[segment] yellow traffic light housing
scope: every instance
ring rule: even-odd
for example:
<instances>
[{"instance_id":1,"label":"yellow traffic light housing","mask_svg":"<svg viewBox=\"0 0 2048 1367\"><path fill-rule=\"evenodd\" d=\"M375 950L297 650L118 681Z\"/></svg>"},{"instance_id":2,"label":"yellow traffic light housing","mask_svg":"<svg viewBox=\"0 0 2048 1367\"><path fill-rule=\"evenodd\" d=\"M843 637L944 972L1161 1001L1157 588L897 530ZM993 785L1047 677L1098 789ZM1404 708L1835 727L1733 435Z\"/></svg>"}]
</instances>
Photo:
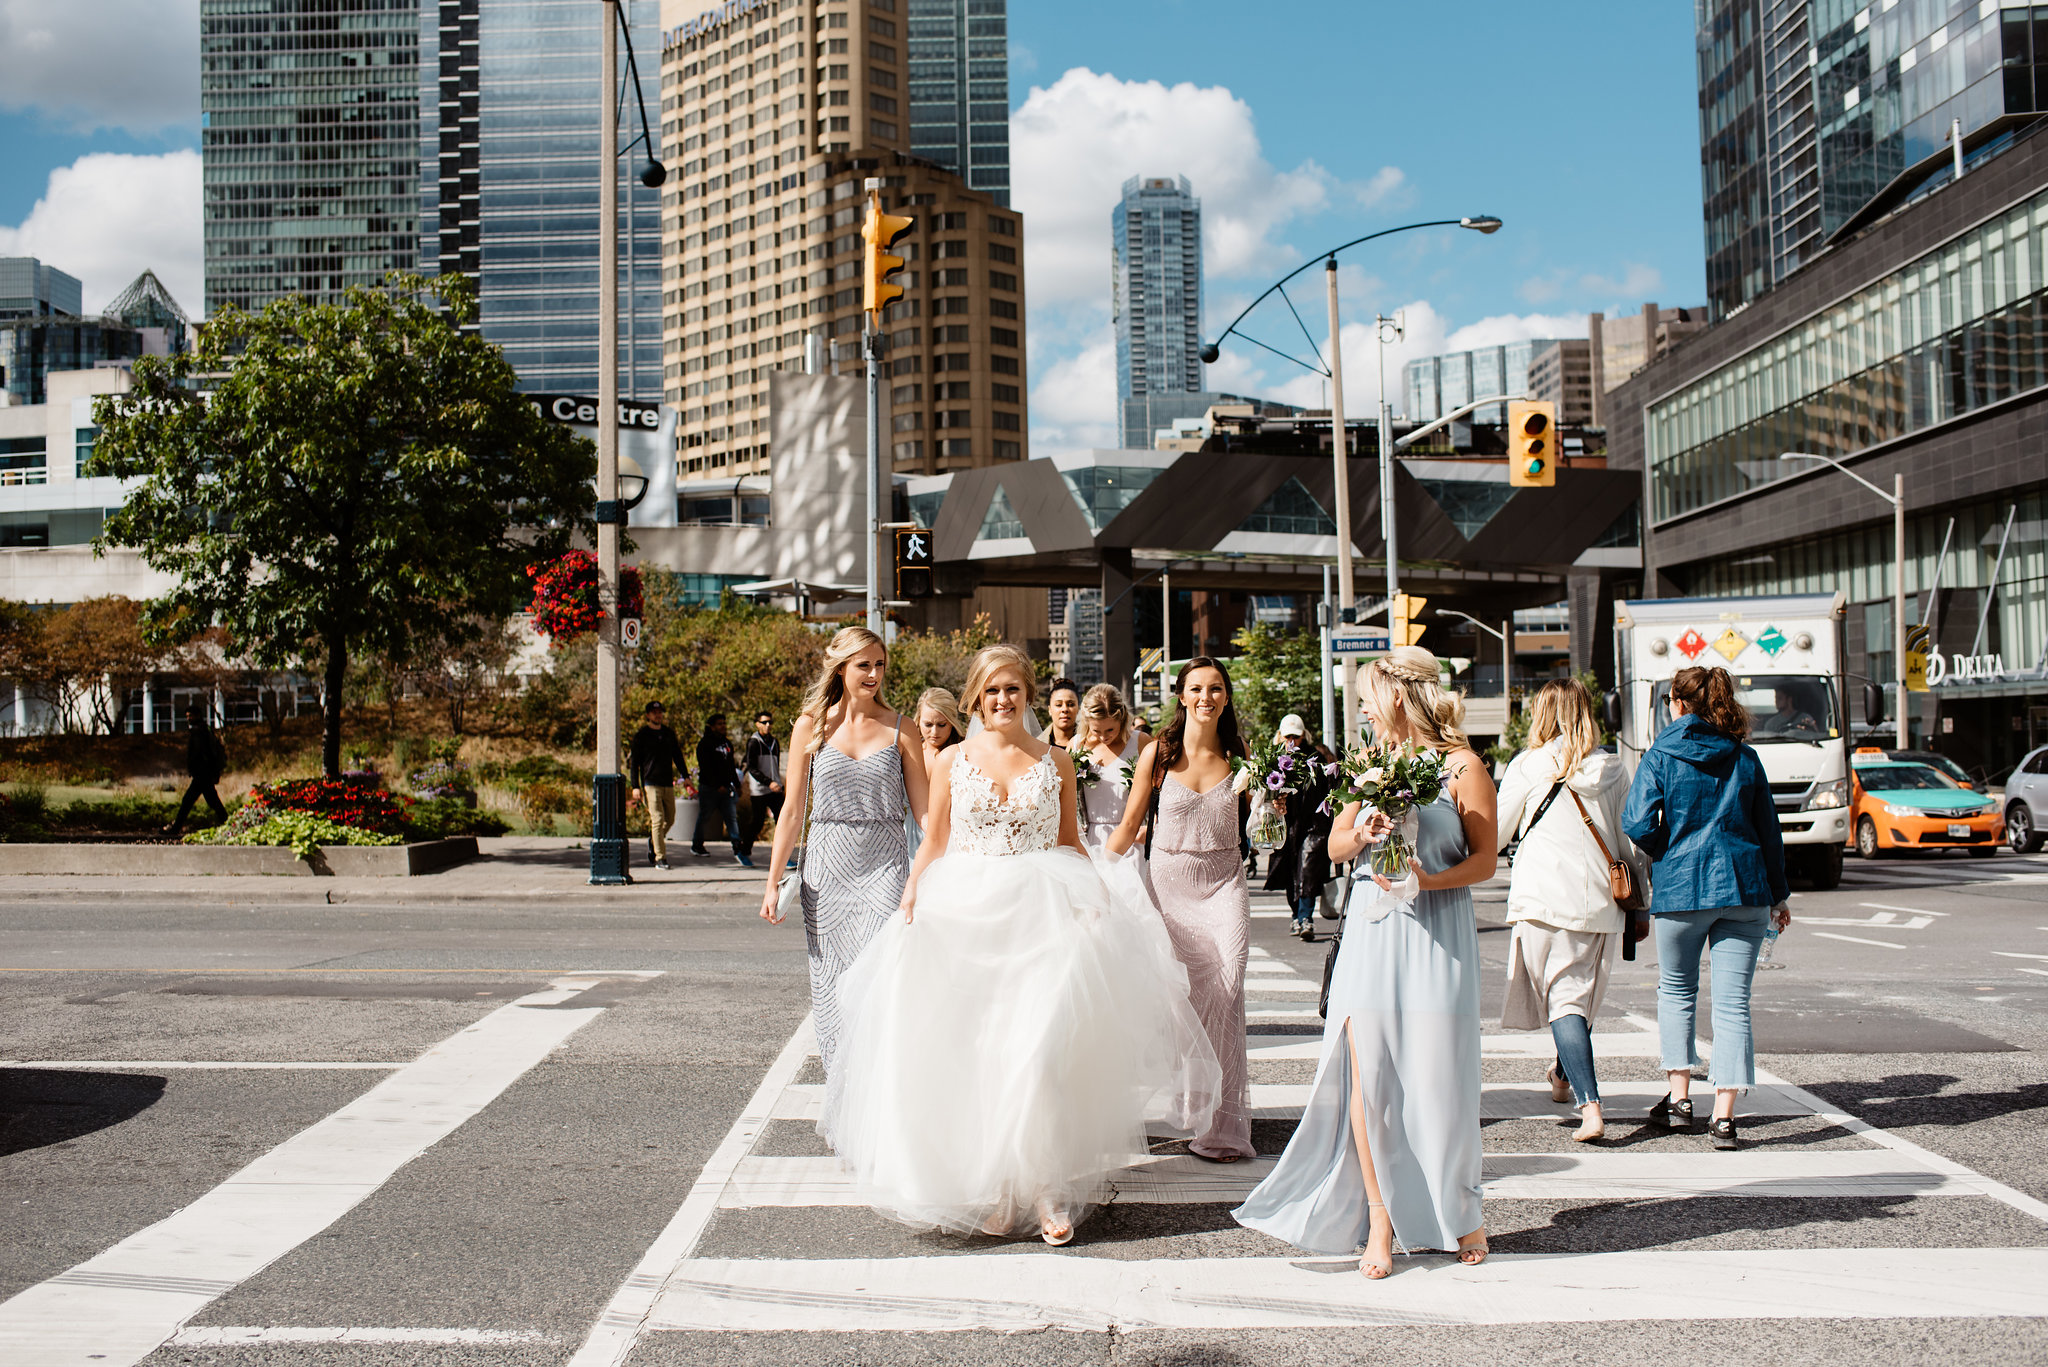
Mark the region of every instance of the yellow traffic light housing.
<instances>
[{"instance_id":1,"label":"yellow traffic light housing","mask_svg":"<svg viewBox=\"0 0 2048 1367\"><path fill-rule=\"evenodd\" d=\"M1556 403L1545 400L1513 400L1509 402L1507 435L1509 484L1515 487L1551 487L1555 485L1558 447Z\"/></svg>"},{"instance_id":2,"label":"yellow traffic light housing","mask_svg":"<svg viewBox=\"0 0 2048 1367\"><path fill-rule=\"evenodd\" d=\"M862 235L866 243L863 278L863 308L871 314L879 313L886 305L902 297L905 290L888 278L905 267L905 260L885 250L911 229L915 222L913 217L882 213L879 197L871 192Z\"/></svg>"},{"instance_id":3,"label":"yellow traffic light housing","mask_svg":"<svg viewBox=\"0 0 2048 1367\"><path fill-rule=\"evenodd\" d=\"M1390 646L1417 645L1425 628L1417 621L1428 601L1425 597L1403 593L1394 595L1390 617Z\"/></svg>"}]
</instances>

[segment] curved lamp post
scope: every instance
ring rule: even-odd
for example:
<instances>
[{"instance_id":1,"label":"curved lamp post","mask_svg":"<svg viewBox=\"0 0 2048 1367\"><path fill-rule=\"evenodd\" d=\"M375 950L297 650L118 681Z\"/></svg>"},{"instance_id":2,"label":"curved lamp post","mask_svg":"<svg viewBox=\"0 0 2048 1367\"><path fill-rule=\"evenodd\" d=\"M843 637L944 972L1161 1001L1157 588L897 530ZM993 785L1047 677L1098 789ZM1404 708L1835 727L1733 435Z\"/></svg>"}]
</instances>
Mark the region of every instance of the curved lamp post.
<instances>
[{"instance_id":1,"label":"curved lamp post","mask_svg":"<svg viewBox=\"0 0 2048 1367\"><path fill-rule=\"evenodd\" d=\"M1895 473L1893 493L1889 494L1833 457L1808 452L1784 452L1777 458L1782 462L1805 460L1821 462L1846 475L1892 506L1895 544L1894 623L1894 673L1896 682L1895 719L1896 745L1901 749L1910 748L1910 723L1907 711L1908 700L1905 640L1904 580L1906 553L1906 533L1903 473ZM1846 714L1849 700L1844 696L1841 703ZM1848 730L1845 715L1844 732Z\"/></svg>"},{"instance_id":2,"label":"curved lamp post","mask_svg":"<svg viewBox=\"0 0 2048 1367\"><path fill-rule=\"evenodd\" d=\"M1344 250L1389 235L1431 227L1461 227L1489 235L1499 230L1503 220L1491 214L1427 221L1377 231L1346 242L1322 254L1326 278L1330 357L1326 364L1284 287L1314 264L1313 258L1264 290L1199 354L1204 364L1212 364L1220 357L1220 344L1233 334L1330 380L1337 546L1337 568L1340 620L1349 624L1356 618L1348 476L1348 450L1344 415L1336 256ZM1317 356L1315 366L1238 330L1247 316L1275 292L1280 295ZM1395 526L1392 504L1392 458L1388 437L1390 412L1385 398L1382 372L1379 455L1383 534L1386 550L1390 639L1392 627L1391 604L1398 587ZM1356 671L1348 661L1344 673L1344 738L1350 741L1356 718ZM1323 666L1326 676L1330 662L1325 658Z\"/></svg>"}]
</instances>

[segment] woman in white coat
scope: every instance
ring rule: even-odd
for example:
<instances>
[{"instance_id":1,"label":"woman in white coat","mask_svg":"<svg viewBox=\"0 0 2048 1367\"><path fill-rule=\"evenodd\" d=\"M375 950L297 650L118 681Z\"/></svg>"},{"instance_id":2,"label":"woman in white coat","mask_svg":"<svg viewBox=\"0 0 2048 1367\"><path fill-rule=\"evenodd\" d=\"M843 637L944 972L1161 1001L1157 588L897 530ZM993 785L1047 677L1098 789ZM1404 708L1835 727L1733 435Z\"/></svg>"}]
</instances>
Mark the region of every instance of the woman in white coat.
<instances>
[{"instance_id":1,"label":"woman in white coat","mask_svg":"<svg viewBox=\"0 0 2048 1367\"><path fill-rule=\"evenodd\" d=\"M1519 831L1521 840L1511 863L1507 917L1512 926L1503 1027L1531 1031L1549 1024L1556 1047L1556 1062L1547 1075L1555 1102L1574 1101L1582 1115L1574 1140L1589 1143L1605 1133L1591 1041L1591 1027L1606 989L1625 919L1610 890L1608 861L1600 846L1627 860L1629 847L1620 823L1629 780L1619 757L1603 752L1593 698L1581 682L1570 678L1547 682L1531 702L1527 748L1510 763L1499 791L1498 834L1503 848Z\"/></svg>"}]
</instances>

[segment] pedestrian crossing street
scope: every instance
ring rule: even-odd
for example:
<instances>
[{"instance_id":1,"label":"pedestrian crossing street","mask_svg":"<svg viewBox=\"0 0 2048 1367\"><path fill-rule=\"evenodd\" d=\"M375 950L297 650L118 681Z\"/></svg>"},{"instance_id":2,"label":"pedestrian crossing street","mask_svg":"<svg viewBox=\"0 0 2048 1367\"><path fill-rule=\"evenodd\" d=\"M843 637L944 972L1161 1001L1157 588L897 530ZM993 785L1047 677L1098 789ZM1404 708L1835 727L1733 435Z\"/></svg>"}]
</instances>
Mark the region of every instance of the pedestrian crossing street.
<instances>
[{"instance_id":1,"label":"pedestrian crossing street","mask_svg":"<svg viewBox=\"0 0 2048 1367\"><path fill-rule=\"evenodd\" d=\"M1654 1021L1606 1018L1593 1040L1602 1063L1608 1142L1580 1147L1567 1138L1577 1113L1552 1101L1542 1075L1551 1056L1547 1035L1484 1035L1485 1195L1494 1256L1477 1268L1436 1253L1399 1257L1394 1278L1369 1284L1356 1273L1356 1259L1313 1257L1237 1226L1227 1214L1269 1170L1305 1100L1320 1047L1317 981L1256 946L1248 974L1248 1045L1259 1159L1231 1166L1205 1163L1162 1140L1113 1179L1114 1199L1062 1250L1033 1242L912 1236L870 1212L829 1153L788 1151L816 1119L823 1092L808 1021L790 1040L675 1217L619 1291L573 1360L574 1367L614 1367L646 1336L688 1332L803 1331L852 1332L1217 1330L1387 1325L1464 1325L1648 1319L1859 1318L2048 1316L2048 1205L1835 1109L1811 1092L1765 1072L1741 1105L1746 1146L1736 1154L1710 1151L1703 1134L1671 1137L1641 1127L1658 1095ZM805 1220L831 1222L834 1239L802 1235ZM1286 915L1261 898L1255 917ZM1623 1246L1602 1247L1600 1229Z\"/></svg>"}]
</instances>

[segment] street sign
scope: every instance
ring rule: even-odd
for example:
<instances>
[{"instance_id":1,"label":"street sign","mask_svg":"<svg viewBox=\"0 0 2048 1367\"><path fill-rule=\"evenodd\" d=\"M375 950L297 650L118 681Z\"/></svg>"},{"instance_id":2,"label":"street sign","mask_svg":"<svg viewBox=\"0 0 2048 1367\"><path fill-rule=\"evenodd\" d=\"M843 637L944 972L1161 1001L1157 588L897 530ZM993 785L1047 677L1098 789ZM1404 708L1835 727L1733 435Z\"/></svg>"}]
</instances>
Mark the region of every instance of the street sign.
<instances>
[{"instance_id":1,"label":"street sign","mask_svg":"<svg viewBox=\"0 0 2048 1367\"><path fill-rule=\"evenodd\" d=\"M1367 630L1353 626L1334 631L1331 638L1331 650L1333 654L1386 653L1389 649L1389 637L1385 629Z\"/></svg>"},{"instance_id":2,"label":"street sign","mask_svg":"<svg viewBox=\"0 0 2048 1367\"><path fill-rule=\"evenodd\" d=\"M1148 674L1159 671L1163 665L1165 652L1163 647L1155 647L1142 652L1137 663L1138 672Z\"/></svg>"},{"instance_id":3,"label":"street sign","mask_svg":"<svg viewBox=\"0 0 2048 1367\"><path fill-rule=\"evenodd\" d=\"M635 617L625 617L620 620L620 639L622 648L630 650L637 649L641 643L642 631L642 619Z\"/></svg>"}]
</instances>

